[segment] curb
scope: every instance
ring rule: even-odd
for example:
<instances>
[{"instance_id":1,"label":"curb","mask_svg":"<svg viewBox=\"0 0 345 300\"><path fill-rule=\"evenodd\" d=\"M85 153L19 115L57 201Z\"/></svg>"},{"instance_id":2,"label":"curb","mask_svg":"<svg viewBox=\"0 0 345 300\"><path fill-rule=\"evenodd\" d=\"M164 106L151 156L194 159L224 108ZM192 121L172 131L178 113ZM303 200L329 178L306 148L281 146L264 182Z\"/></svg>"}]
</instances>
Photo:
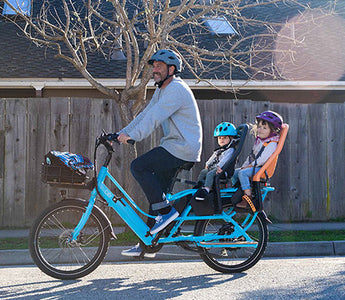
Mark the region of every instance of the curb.
<instances>
[{"instance_id":1,"label":"curb","mask_svg":"<svg viewBox=\"0 0 345 300\"><path fill-rule=\"evenodd\" d=\"M298 242L294 243L286 242L274 242L270 243L269 242L264 254L264 257L274 257L309 256L328 256L345 255L345 241L320 241L318 242Z\"/></svg>"},{"instance_id":2,"label":"curb","mask_svg":"<svg viewBox=\"0 0 345 300\"><path fill-rule=\"evenodd\" d=\"M270 243L269 242L263 257L277 257L322 256L328 256L345 255L345 241L321 241L319 242L298 242L294 243L286 242L274 242ZM173 245L166 245L158 252L155 258L145 258L146 261L157 261L180 260L185 260L200 259L199 254L184 250L180 247ZM30 250L25 249L21 250L0 250L0 266L13 265L30 265L34 264L29 251ZM129 247L117 246L109 247L108 252L103 262L127 262L139 261L138 259L122 256L121 251Z\"/></svg>"}]
</instances>

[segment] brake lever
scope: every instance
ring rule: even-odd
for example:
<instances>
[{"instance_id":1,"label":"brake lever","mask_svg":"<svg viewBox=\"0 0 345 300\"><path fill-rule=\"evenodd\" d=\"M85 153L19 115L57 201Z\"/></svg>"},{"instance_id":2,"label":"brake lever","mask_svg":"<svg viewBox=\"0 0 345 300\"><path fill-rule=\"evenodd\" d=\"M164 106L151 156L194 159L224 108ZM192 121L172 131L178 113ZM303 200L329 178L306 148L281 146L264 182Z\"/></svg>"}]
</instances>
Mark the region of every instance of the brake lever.
<instances>
[{"instance_id":1,"label":"brake lever","mask_svg":"<svg viewBox=\"0 0 345 300\"><path fill-rule=\"evenodd\" d=\"M101 135L97 138L97 143L95 144L99 146L101 144L105 146L108 150L109 151L114 152L114 150L112 146L111 141L109 138L107 138L108 135L104 130L103 128Z\"/></svg>"}]
</instances>

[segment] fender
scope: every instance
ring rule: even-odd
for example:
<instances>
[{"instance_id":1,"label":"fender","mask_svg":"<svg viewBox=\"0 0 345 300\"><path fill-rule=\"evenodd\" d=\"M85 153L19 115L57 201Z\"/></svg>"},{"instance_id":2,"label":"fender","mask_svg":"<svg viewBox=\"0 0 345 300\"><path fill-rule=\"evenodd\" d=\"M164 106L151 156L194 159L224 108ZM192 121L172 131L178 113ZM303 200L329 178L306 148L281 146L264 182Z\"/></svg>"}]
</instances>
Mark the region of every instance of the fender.
<instances>
[{"instance_id":1,"label":"fender","mask_svg":"<svg viewBox=\"0 0 345 300\"><path fill-rule=\"evenodd\" d=\"M92 211L94 213L100 217L100 219L103 219L104 223L106 223L107 224L106 229L112 238L113 239L117 239L117 238L113 230L112 224L106 215L98 206L94 205ZM61 200L61 202L68 201L72 201L79 202L82 206L87 207L89 203L89 202L83 199L77 198L65 198Z\"/></svg>"}]
</instances>

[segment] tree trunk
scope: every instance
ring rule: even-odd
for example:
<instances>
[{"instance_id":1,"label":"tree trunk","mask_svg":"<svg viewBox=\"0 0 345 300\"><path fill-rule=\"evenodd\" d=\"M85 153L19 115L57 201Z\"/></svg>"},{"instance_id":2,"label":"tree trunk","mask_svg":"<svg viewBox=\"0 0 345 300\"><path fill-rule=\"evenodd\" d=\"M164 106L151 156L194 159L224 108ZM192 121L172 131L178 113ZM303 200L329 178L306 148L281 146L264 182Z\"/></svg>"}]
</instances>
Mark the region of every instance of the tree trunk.
<instances>
[{"instance_id":1,"label":"tree trunk","mask_svg":"<svg viewBox=\"0 0 345 300\"><path fill-rule=\"evenodd\" d=\"M121 177L121 184L127 192L138 205L142 208L148 206L144 198L142 191L138 184L135 180L130 171L130 167L131 163L137 156L137 151L136 144L132 145L121 145L121 160L122 162L120 167ZM129 124L132 119L132 114L129 107L128 103L124 102L119 102L119 111L122 123L124 127Z\"/></svg>"},{"instance_id":2,"label":"tree trunk","mask_svg":"<svg viewBox=\"0 0 345 300\"><path fill-rule=\"evenodd\" d=\"M137 157L137 153L136 144L132 145L121 145L120 149L120 157L119 174L121 179L120 183L125 190L128 194L133 200L136 204L145 211L148 211L148 204L144 195L141 188L132 175L130 170L131 162ZM129 124L133 118L127 101L118 103L119 107L119 111L122 123L124 127ZM126 226L124 231L130 231L130 229Z\"/></svg>"}]
</instances>

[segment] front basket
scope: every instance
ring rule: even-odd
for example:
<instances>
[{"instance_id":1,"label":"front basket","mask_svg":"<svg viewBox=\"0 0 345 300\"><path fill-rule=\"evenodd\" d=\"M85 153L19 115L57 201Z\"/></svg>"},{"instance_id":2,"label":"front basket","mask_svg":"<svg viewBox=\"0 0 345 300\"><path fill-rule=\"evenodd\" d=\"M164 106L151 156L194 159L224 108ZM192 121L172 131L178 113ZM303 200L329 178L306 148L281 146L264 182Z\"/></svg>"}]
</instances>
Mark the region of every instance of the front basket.
<instances>
[{"instance_id":1,"label":"front basket","mask_svg":"<svg viewBox=\"0 0 345 300\"><path fill-rule=\"evenodd\" d=\"M86 186L86 182L87 177L85 174L81 174L67 167L63 166L55 166L44 164L42 164L41 171L41 178L42 182L52 185L67 187L71 187L82 188Z\"/></svg>"}]
</instances>

